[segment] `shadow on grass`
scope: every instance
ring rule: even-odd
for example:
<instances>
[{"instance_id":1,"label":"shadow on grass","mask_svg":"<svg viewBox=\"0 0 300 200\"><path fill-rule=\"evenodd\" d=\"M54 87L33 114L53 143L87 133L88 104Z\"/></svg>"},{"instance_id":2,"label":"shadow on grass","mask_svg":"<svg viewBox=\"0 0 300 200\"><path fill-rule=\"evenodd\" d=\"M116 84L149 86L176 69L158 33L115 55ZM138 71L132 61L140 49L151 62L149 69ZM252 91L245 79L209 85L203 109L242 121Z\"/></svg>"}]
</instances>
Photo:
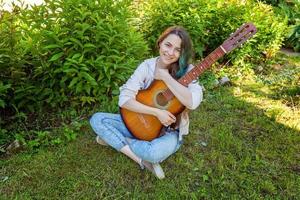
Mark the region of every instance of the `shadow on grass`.
<instances>
[{"instance_id":1,"label":"shadow on grass","mask_svg":"<svg viewBox=\"0 0 300 200\"><path fill-rule=\"evenodd\" d=\"M269 92L263 91L255 84L252 85L244 86L243 89L252 93L253 93L258 97L267 98L273 100L278 100L285 101L287 106L291 107L296 106L300 106L300 86L296 86L287 88L282 88L279 90L278 88L267 91Z\"/></svg>"}]
</instances>

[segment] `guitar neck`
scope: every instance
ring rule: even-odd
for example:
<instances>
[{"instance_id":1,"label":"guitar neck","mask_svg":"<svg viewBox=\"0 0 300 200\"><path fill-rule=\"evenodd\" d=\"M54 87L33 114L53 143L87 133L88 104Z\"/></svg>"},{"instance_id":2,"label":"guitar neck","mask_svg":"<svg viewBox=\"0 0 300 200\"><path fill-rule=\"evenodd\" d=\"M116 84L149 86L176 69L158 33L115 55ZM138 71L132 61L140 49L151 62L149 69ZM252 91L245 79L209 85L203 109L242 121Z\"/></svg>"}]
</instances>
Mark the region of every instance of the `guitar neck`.
<instances>
[{"instance_id":1,"label":"guitar neck","mask_svg":"<svg viewBox=\"0 0 300 200\"><path fill-rule=\"evenodd\" d=\"M220 46L212 52L202 61L199 64L195 65L195 67L178 80L178 82L185 86L186 86L194 80L195 80L207 69L220 58L224 56L226 52L222 46ZM171 90L167 89L163 94L167 100L171 100L174 96Z\"/></svg>"}]
</instances>

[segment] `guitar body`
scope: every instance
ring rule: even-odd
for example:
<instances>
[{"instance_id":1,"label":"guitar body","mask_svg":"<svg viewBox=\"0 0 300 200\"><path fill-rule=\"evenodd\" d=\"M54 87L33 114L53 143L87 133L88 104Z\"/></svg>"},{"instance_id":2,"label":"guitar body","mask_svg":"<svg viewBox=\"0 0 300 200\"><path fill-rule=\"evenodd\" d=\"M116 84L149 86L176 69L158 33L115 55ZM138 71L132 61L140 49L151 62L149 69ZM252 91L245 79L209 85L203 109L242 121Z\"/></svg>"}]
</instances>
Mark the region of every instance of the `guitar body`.
<instances>
[{"instance_id":1,"label":"guitar body","mask_svg":"<svg viewBox=\"0 0 300 200\"><path fill-rule=\"evenodd\" d=\"M163 126L160 122L155 116L151 115L138 113L128 110L124 108L120 108L120 112L123 120L128 130L138 139L143 140L150 141L158 137ZM141 103L149 106L169 111L175 116L181 113L185 108L179 101L175 96L171 100L167 100L162 93L168 89L164 82L159 80L154 80L150 86L145 90L140 90L136 96L136 100Z\"/></svg>"}]
</instances>

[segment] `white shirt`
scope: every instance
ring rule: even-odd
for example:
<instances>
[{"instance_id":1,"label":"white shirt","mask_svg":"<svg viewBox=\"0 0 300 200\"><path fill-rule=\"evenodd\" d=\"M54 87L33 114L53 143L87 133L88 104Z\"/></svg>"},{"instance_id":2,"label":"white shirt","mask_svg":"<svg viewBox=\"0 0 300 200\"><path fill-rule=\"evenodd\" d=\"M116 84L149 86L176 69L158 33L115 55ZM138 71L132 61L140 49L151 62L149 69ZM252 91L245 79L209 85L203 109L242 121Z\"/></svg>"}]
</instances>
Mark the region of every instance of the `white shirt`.
<instances>
[{"instance_id":1,"label":"white shirt","mask_svg":"<svg viewBox=\"0 0 300 200\"><path fill-rule=\"evenodd\" d=\"M154 79L154 74L156 63L157 57L151 58L146 60L140 64L132 75L123 86L120 87L120 92L118 105L121 107L123 105L130 99L135 99L136 96L139 90L147 89L150 85ZM187 108L193 110L197 108L200 104L203 98L203 94L201 86L199 84L198 80L194 80L187 86L192 95L192 106ZM187 109L181 114L179 125L179 140L181 140L183 135L187 135L189 128L189 119ZM188 68L188 71L192 69L193 67L191 64Z\"/></svg>"}]
</instances>

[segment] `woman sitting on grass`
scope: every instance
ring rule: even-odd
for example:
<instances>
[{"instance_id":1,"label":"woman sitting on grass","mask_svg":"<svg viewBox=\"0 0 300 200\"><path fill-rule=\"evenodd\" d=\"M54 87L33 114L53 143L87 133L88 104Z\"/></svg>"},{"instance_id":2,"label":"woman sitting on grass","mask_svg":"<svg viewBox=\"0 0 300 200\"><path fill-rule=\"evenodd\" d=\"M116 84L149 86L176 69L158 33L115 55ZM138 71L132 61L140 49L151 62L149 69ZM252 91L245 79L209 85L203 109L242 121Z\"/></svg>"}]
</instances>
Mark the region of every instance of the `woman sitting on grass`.
<instances>
[{"instance_id":1,"label":"woman sitting on grass","mask_svg":"<svg viewBox=\"0 0 300 200\"><path fill-rule=\"evenodd\" d=\"M162 136L156 138L151 141L138 140L130 133L123 122L120 114L104 113L95 113L90 120L91 126L97 135L96 140L99 144L108 145L121 152L139 164L143 170L144 166L156 175L157 178L161 179L165 177L164 172L159 163L166 159L178 150L182 143L182 135L188 134L188 128L189 122L187 109L176 118L173 114L166 110L148 106L136 101L135 97L139 90L148 88L151 83L154 79L162 80L181 103L188 109L194 109L198 107L202 99L202 90L197 80L195 80L186 87L175 81L194 67L190 64L192 53L192 42L187 32L181 27L177 26L173 26L164 31L157 41L157 46L159 50L159 56L157 57L148 59L141 63L130 78L120 89L119 106L138 113L153 115L158 118L164 127ZM176 122L175 128L170 129L170 125Z\"/></svg>"}]
</instances>

